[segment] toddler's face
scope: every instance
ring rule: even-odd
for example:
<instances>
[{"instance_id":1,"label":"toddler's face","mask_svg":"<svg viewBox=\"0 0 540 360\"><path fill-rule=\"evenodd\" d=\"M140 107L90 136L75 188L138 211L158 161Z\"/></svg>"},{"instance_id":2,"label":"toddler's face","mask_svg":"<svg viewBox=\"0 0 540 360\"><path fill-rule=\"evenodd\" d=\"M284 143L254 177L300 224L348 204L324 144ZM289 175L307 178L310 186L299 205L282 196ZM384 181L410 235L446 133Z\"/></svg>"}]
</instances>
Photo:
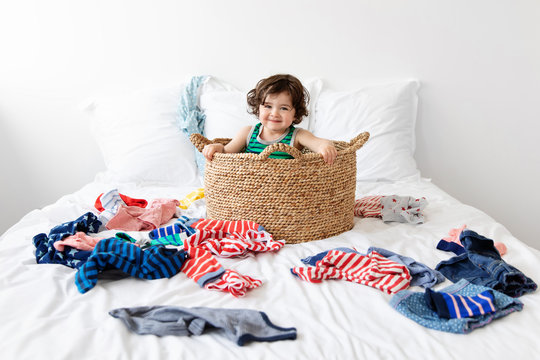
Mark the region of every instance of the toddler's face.
<instances>
[{"instance_id":1,"label":"toddler's face","mask_svg":"<svg viewBox=\"0 0 540 360\"><path fill-rule=\"evenodd\" d=\"M295 118L295 110L292 104L292 99L288 91L275 94L268 94L263 103L259 107L259 119L265 128L267 128L275 132L285 132L293 122Z\"/></svg>"}]
</instances>

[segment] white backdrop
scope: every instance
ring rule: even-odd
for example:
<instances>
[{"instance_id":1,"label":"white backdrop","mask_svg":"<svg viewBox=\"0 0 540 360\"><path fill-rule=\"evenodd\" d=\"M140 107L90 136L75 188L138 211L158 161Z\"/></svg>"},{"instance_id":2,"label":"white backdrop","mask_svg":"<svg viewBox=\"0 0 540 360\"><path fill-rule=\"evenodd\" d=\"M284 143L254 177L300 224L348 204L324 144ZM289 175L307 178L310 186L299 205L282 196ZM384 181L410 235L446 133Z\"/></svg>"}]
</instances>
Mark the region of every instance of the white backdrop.
<instances>
[{"instance_id":1,"label":"white backdrop","mask_svg":"<svg viewBox=\"0 0 540 360\"><path fill-rule=\"evenodd\" d=\"M472 1L396 0L378 1L356 0L195 1L60 0L40 1L21 0L16 2L0 1L0 152L2 167L0 194L1 201L0 234L28 211L45 205L91 181L104 164L78 107L86 98L104 89L175 84L194 74L211 74L246 89L262 77L279 72L292 73L302 78L321 77L330 88L352 89L366 82L414 77L421 81L416 157L422 174L460 200L483 210L503 224L517 237L540 249L536 221L540 195L536 188L540 174L540 152L537 147L540 124L540 2L533 0L498 1L482 0Z\"/></svg>"}]
</instances>

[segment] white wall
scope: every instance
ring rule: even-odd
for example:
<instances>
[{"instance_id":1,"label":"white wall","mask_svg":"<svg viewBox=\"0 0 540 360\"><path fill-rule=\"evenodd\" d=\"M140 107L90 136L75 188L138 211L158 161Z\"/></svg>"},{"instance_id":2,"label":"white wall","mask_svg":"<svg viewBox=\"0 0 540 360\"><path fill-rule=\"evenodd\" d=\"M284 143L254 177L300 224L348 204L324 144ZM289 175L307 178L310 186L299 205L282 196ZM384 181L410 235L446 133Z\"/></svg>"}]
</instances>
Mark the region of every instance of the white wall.
<instances>
[{"instance_id":1,"label":"white wall","mask_svg":"<svg viewBox=\"0 0 540 360\"><path fill-rule=\"evenodd\" d=\"M540 177L540 153L536 148L540 125L540 3L533 0L498 1L372 0L295 1L291 0L261 1L129 1L23 0L0 3L0 150L2 169L0 192L3 206L0 221L0 234L30 209L43 206L91 181L95 173L105 168L97 148L77 107L86 97L101 89L175 83L191 74L212 74L243 88L251 87L259 78L275 72L289 72L304 78L321 76L331 88L349 89L368 81L415 77L422 82L417 135L417 160L423 175L460 200L483 210L507 227L515 236L540 249L536 226L536 204L540 203L537 182Z\"/></svg>"}]
</instances>

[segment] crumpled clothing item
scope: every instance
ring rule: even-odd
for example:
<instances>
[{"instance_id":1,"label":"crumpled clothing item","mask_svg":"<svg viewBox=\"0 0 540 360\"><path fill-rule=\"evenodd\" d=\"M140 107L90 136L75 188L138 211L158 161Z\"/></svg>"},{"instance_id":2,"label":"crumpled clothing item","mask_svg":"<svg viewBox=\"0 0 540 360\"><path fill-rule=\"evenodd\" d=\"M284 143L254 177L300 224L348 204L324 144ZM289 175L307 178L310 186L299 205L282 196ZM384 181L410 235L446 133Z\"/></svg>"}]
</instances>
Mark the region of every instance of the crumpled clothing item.
<instances>
[{"instance_id":1,"label":"crumpled clothing item","mask_svg":"<svg viewBox=\"0 0 540 360\"><path fill-rule=\"evenodd\" d=\"M190 308L167 306L144 307L124 308L115 309L109 312L110 315L123 321L129 330L141 335L152 334L158 336L174 335L179 336L201 335L205 332L210 332L226 338L241 346L252 341L262 341L295 340L297 335L296 328L284 328L274 325L265 313L248 309L228 309L197 307Z\"/></svg>"},{"instance_id":2,"label":"crumpled clothing item","mask_svg":"<svg viewBox=\"0 0 540 360\"><path fill-rule=\"evenodd\" d=\"M120 206L117 213L106 225L107 229L111 230L113 229L127 231L147 231L152 230L169 221L176 213L176 208L178 204L178 200L172 199L155 199L150 201L150 202L146 208L142 208L135 206Z\"/></svg>"},{"instance_id":3,"label":"crumpled clothing item","mask_svg":"<svg viewBox=\"0 0 540 360\"><path fill-rule=\"evenodd\" d=\"M85 293L96 286L98 279L98 274L103 271L111 269L118 269L131 276L146 279L152 279L169 278L177 274L180 270L184 262L186 253L182 250L172 249L161 246L153 246L144 251L130 242L116 238L110 238L99 241L85 264L81 266L75 276L75 283L80 293Z\"/></svg>"},{"instance_id":4,"label":"crumpled clothing item","mask_svg":"<svg viewBox=\"0 0 540 360\"><path fill-rule=\"evenodd\" d=\"M395 293L403 290L409 287L411 276L407 267L390 260L375 251L370 252L366 255L359 254L355 251L350 252L337 250L330 250L321 260L317 261L315 266L311 267L297 267L291 268L291 273L296 276L305 281L316 283L329 279L341 279L376 288L389 294Z\"/></svg>"},{"instance_id":5,"label":"crumpled clothing item","mask_svg":"<svg viewBox=\"0 0 540 360\"><path fill-rule=\"evenodd\" d=\"M187 258L181 270L187 276L196 282L199 286L204 287L206 284L219 278L225 273L225 269L223 267L211 253L203 248L192 247L187 249Z\"/></svg>"},{"instance_id":6,"label":"crumpled clothing item","mask_svg":"<svg viewBox=\"0 0 540 360\"><path fill-rule=\"evenodd\" d=\"M142 208L146 207L148 203L145 199L138 199L132 198L126 195L119 193L117 189L113 189L105 193L99 195L95 202L95 208L101 212L107 209L111 210L117 208L121 205L134 206L142 207Z\"/></svg>"},{"instance_id":7,"label":"crumpled clothing item","mask_svg":"<svg viewBox=\"0 0 540 360\"><path fill-rule=\"evenodd\" d=\"M382 210L381 203L382 195L377 195L373 196L366 196L359 199L355 200L354 212L354 216L361 217L381 217L381 208Z\"/></svg>"},{"instance_id":8,"label":"crumpled clothing item","mask_svg":"<svg viewBox=\"0 0 540 360\"><path fill-rule=\"evenodd\" d=\"M387 196L379 195L367 196L355 200L354 215L360 217L380 217L385 222L397 222L418 224L424 222L424 216L422 211L427 205L427 201L424 197L418 198L407 196L403 196L391 195Z\"/></svg>"},{"instance_id":9,"label":"crumpled clothing item","mask_svg":"<svg viewBox=\"0 0 540 360\"><path fill-rule=\"evenodd\" d=\"M425 288L429 288L441 282L445 281L445 277L439 271L432 269L426 265L415 260L415 259L398 254L383 248L371 247L367 251L368 253L375 251L389 259L398 263L405 265L408 269L411 275L411 281L410 286L420 286Z\"/></svg>"},{"instance_id":10,"label":"crumpled clothing item","mask_svg":"<svg viewBox=\"0 0 540 360\"><path fill-rule=\"evenodd\" d=\"M436 311L430 308L425 298L425 292L415 292L408 290L404 290L394 295L390 300L390 305L403 315L423 326L428 328L451 333L466 334L476 329L487 325L496 319L507 315L513 312L522 310L523 306L522 302L497 291L493 291L495 306L497 310L493 313L471 317L446 319L439 316ZM486 287L472 284L463 279L439 291L451 294L465 296L474 296L485 291L490 289Z\"/></svg>"},{"instance_id":11,"label":"crumpled clothing item","mask_svg":"<svg viewBox=\"0 0 540 360\"><path fill-rule=\"evenodd\" d=\"M62 240L66 237L73 235L78 232L89 233L97 233L102 223L91 211L82 215L74 221L66 222L56 226L50 230L49 234L41 233L33 237L33 243L36 248L35 257L38 264L59 264L75 268L80 267L90 255L91 251L72 249L68 251L59 251L54 247L54 243Z\"/></svg>"},{"instance_id":12,"label":"crumpled clothing item","mask_svg":"<svg viewBox=\"0 0 540 360\"><path fill-rule=\"evenodd\" d=\"M65 251L65 246L69 246L76 249L81 250L92 251L97 243L104 238L99 238L93 237L88 235L83 232L78 232L75 234L67 237L62 240L58 241L53 244L55 248L59 251Z\"/></svg>"},{"instance_id":13,"label":"crumpled clothing item","mask_svg":"<svg viewBox=\"0 0 540 360\"><path fill-rule=\"evenodd\" d=\"M254 252L279 251L285 244L285 240L280 240L274 241L272 235L264 230L262 226L252 221L231 221L204 219L199 219L189 225L194 229L199 231L185 240L186 247L202 247L221 257L233 257L246 255L249 251Z\"/></svg>"},{"instance_id":14,"label":"crumpled clothing item","mask_svg":"<svg viewBox=\"0 0 540 360\"><path fill-rule=\"evenodd\" d=\"M437 244L437 249L454 252L456 255L460 255L466 251L461 244L460 237L462 231L466 229L466 225L463 225L459 228L451 229L447 237L442 238L438 245ZM503 243L499 242L495 242L494 245L499 252L501 256L507 253L507 247ZM454 243L458 245L458 247L448 244L449 243Z\"/></svg>"},{"instance_id":15,"label":"crumpled clothing item","mask_svg":"<svg viewBox=\"0 0 540 360\"><path fill-rule=\"evenodd\" d=\"M370 247L367 251L368 254L374 251L394 262L405 265L409 271L411 276L410 286L420 286L426 288L431 287L445 280L445 277L439 272L409 257L404 256L385 249L384 248ZM307 265L315 266L318 261L323 259L327 255L330 250L324 251L312 256L309 256L300 260ZM355 249L351 248L339 247L331 250L337 250L346 253L355 253L363 255Z\"/></svg>"},{"instance_id":16,"label":"crumpled clothing item","mask_svg":"<svg viewBox=\"0 0 540 360\"><path fill-rule=\"evenodd\" d=\"M262 286L262 281L241 274L235 271L224 268L210 252L200 247L187 247L187 258L181 270L187 276L198 283L200 286L210 290L217 290L231 293L234 297L244 296L247 290Z\"/></svg>"},{"instance_id":17,"label":"crumpled clothing item","mask_svg":"<svg viewBox=\"0 0 540 360\"><path fill-rule=\"evenodd\" d=\"M440 262L436 267L445 277L454 282L464 279L474 284L486 286L512 297L517 297L536 290L538 285L518 269L507 263L502 259L498 251L494 246L493 240L487 238L471 230L462 230L460 237L460 241L466 251L465 253Z\"/></svg>"},{"instance_id":18,"label":"crumpled clothing item","mask_svg":"<svg viewBox=\"0 0 540 360\"><path fill-rule=\"evenodd\" d=\"M262 285L262 281L251 277L247 275L243 275L231 269L227 269L221 277L215 281L207 283L205 286L206 289L213 290L227 291L236 297L244 296L247 290L256 288Z\"/></svg>"},{"instance_id":19,"label":"crumpled clothing item","mask_svg":"<svg viewBox=\"0 0 540 360\"><path fill-rule=\"evenodd\" d=\"M402 196L392 195L390 196L384 196L381 200L381 207L382 220L385 222L392 222L394 221L399 222L417 224L424 222L424 216L422 212L427 205L427 200L423 197L417 198L409 196Z\"/></svg>"}]
</instances>

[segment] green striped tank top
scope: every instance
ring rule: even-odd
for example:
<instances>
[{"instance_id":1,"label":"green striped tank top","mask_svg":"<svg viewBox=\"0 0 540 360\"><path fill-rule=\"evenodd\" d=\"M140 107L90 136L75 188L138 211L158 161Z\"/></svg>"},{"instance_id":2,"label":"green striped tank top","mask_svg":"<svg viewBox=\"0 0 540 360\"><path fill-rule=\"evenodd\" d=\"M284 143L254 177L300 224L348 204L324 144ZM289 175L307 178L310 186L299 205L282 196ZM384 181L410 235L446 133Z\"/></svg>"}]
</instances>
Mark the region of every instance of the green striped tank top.
<instances>
[{"instance_id":1,"label":"green striped tank top","mask_svg":"<svg viewBox=\"0 0 540 360\"><path fill-rule=\"evenodd\" d=\"M275 143L283 143L294 147L294 142L297 130L292 124L289 128L289 131L276 140L270 141L266 141L261 139L259 135L263 123L257 123L251 130L246 140L246 146L245 153L254 153L259 154L268 146ZM283 159L292 159L292 156L285 152L274 152L268 158Z\"/></svg>"}]
</instances>

